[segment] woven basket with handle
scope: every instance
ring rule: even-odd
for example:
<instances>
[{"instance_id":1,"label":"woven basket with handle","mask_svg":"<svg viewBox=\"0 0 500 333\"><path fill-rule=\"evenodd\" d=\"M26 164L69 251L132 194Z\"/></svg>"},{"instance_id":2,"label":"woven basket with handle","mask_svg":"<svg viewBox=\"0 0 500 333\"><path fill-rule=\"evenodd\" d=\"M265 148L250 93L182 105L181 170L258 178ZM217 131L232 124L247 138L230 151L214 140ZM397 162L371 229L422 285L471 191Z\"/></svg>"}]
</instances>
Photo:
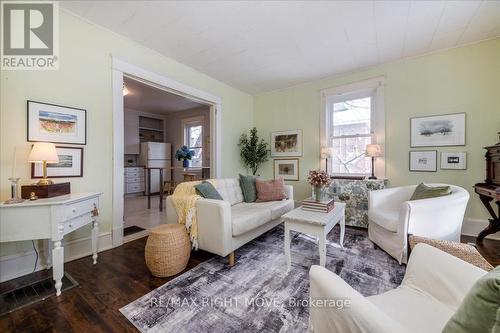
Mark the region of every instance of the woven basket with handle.
<instances>
[{"instance_id":1,"label":"woven basket with handle","mask_svg":"<svg viewBox=\"0 0 500 333\"><path fill-rule=\"evenodd\" d=\"M146 265L154 276L161 277L168 277L179 273L185 269L190 258L191 246L190 239L184 226L180 224L164 224L154 228L151 231L146 244L145 251L145 257Z\"/></svg>"}]
</instances>

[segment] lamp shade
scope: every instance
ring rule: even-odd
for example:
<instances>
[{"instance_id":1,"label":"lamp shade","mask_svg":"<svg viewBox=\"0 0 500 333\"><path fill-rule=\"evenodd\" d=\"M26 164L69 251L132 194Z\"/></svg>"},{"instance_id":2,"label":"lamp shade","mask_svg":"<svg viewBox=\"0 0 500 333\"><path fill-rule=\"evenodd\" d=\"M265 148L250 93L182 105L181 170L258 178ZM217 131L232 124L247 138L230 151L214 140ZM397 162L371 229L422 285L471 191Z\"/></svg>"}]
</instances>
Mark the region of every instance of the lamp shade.
<instances>
[{"instance_id":1,"label":"lamp shade","mask_svg":"<svg viewBox=\"0 0 500 333\"><path fill-rule=\"evenodd\" d=\"M55 145L53 143L43 142L36 142L33 146L28 158L29 162L34 163L41 163L45 161L48 163L58 163L59 161Z\"/></svg>"},{"instance_id":2,"label":"lamp shade","mask_svg":"<svg viewBox=\"0 0 500 333\"><path fill-rule=\"evenodd\" d=\"M334 149L330 147L321 147L321 152L320 152L322 160L323 159L332 158L334 153Z\"/></svg>"},{"instance_id":3,"label":"lamp shade","mask_svg":"<svg viewBox=\"0 0 500 333\"><path fill-rule=\"evenodd\" d=\"M377 144L370 144L366 145L366 156L371 157L377 157L382 156L381 146Z\"/></svg>"}]
</instances>

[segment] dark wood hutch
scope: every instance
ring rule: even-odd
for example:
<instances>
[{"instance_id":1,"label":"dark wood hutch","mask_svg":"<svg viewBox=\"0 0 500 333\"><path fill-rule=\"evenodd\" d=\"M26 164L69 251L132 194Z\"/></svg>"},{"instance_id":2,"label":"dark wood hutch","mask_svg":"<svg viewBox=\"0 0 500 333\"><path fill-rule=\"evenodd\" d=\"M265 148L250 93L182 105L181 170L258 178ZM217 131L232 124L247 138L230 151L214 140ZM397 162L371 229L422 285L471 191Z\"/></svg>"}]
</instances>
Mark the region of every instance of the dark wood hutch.
<instances>
[{"instance_id":1,"label":"dark wood hutch","mask_svg":"<svg viewBox=\"0 0 500 333\"><path fill-rule=\"evenodd\" d=\"M474 185L475 192L479 195L480 199L492 218L489 220L489 224L485 229L481 231L477 237L477 241L481 242L486 236L500 231L500 142L495 145L484 147L486 150L485 159L486 157L486 178L484 183L479 183ZM492 201L497 207L497 214L492 206ZM499 139L500 137L500 131L499 134Z\"/></svg>"}]
</instances>

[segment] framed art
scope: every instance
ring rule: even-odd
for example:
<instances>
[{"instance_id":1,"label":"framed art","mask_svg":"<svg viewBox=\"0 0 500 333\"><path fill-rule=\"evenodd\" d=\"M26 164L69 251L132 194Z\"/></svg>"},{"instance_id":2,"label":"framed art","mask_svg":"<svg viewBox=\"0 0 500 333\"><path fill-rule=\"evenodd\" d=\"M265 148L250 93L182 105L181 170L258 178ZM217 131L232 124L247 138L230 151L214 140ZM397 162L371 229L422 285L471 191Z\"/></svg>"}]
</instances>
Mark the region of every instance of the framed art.
<instances>
[{"instance_id":1,"label":"framed art","mask_svg":"<svg viewBox=\"0 0 500 333\"><path fill-rule=\"evenodd\" d=\"M465 170L466 168L466 152L441 152L441 169L461 170Z\"/></svg>"},{"instance_id":2,"label":"framed art","mask_svg":"<svg viewBox=\"0 0 500 333\"><path fill-rule=\"evenodd\" d=\"M31 142L49 142L86 145L86 110L27 100L27 140Z\"/></svg>"},{"instance_id":3,"label":"framed art","mask_svg":"<svg viewBox=\"0 0 500 333\"><path fill-rule=\"evenodd\" d=\"M273 132L271 135L271 156L276 157L295 157L302 156L302 130L290 130L288 131L283 131Z\"/></svg>"},{"instance_id":4,"label":"framed art","mask_svg":"<svg viewBox=\"0 0 500 333\"><path fill-rule=\"evenodd\" d=\"M282 178L285 180L295 181L299 181L299 159L274 159L274 179Z\"/></svg>"},{"instance_id":5,"label":"framed art","mask_svg":"<svg viewBox=\"0 0 500 333\"><path fill-rule=\"evenodd\" d=\"M66 147L56 146L56 150L59 158L59 163L47 163L47 174L48 178L83 177L83 148L79 147ZM31 170L31 178L42 178L43 174L42 165L41 163L32 163Z\"/></svg>"},{"instance_id":6,"label":"framed art","mask_svg":"<svg viewBox=\"0 0 500 333\"><path fill-rule=\"evenodd\" d=\"M456 114L451 114L432 116L410 118L410 135L411 147L424 147L447 146L464 146L466 142L466 113L458 113Z\"/></svg>"},{"instance_id":7,"label":"framed art","mask_svg":"<svg viewBox=\"0 0 500 333\"><path fill-rule=\"evenodd\" d=\"M410 151L409 156L409 171L437 172L437 151L433 150L434 151Z\"/></svg>"}]
</instances>

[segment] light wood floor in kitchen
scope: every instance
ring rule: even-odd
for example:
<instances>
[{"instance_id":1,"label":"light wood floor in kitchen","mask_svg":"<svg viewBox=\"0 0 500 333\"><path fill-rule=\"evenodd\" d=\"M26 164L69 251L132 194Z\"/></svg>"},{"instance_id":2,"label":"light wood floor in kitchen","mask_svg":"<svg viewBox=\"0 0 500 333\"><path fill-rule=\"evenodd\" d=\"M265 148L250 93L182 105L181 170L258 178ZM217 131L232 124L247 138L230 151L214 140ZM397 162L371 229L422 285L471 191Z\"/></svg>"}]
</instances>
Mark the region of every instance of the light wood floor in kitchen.
<instances>
[{"instance_id":1,"label":"light wood floor in kitchen","mask_svg":"<svg viewBox=\"0 0 500 333\"><path fill-rule=\"evenodd\" d=\"M125 241L129 241L147 235L148 231L161 223L165 223L166 219L165 199L164 197L163 212L159 212L159 196L155 196L151 197L151 209L147 208L147 196L137 196L135 197L126 197L124 203L124 228L135 226L145 229L145 231L138 232L125 237Z\"/></svg>"}]
</instances>

